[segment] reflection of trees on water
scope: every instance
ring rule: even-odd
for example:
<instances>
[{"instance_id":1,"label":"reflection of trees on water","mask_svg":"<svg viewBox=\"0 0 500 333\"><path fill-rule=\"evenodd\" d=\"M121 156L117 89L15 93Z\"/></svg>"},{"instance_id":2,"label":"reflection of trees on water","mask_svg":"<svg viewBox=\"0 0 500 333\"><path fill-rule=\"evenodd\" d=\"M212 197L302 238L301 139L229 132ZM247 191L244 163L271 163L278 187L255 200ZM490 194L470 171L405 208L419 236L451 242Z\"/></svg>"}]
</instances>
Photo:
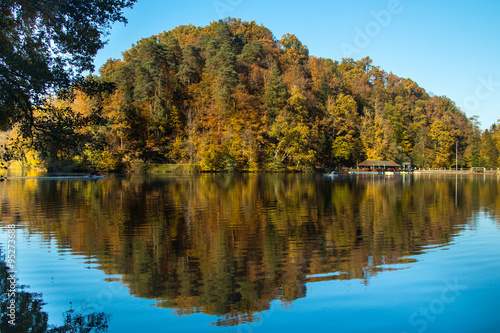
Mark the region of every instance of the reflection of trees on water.
<instances>
[{"instance_id":1,"label":"reflection of trees on water","mask_svg":"<svg viewBox=\"0 0 500 333\"><path fill-rule=\"evenodd\" d=\"M107 332L109 315L102 313L89 313L77 312L73 309L68 310L63 314L64 320L64 324L58 327L53 325L48 325L48 314L42 310L44 303L41 294L28 292L26 286L21 286L16 283L16 292L12 293L9 279L11 274L0 252L0 332L22 333L31 332L36 333L91 332ZM15 300L16 311L12 314L8 308L11 300Z\"/></svg>"},{"instance_id":2,"label":"reflection of trees on water","mask_svg":"<svg viewBox=\"0 0 500 333\"><path fill-rule=\"evenodd\" d=\"M373 177L334 181L302 175L234 175L216 174L193 177L165 178L135 178L98 182L27 182L17 182L5 189L10 204L5 210L6 221L13 219L17 210L32 232L42 232L45 237L57 237L59 244L71 247L73 252L97 256L103 270L111 274L121 274L123 283L137 296L158 299L157 306L175 309L178 314L204 313L222 316L216 325L232 325L255 320L257 313L269 309L271 300L280 300L285 306L306 295L306 282L339 279L360 279L368 284L371 277L395 264L412 262L425 245L447 243L475 211L482 209L496 215L499 187L497 181L479 182L471 178L455 179L383 178Z\"/></svg>"}]
</instances>

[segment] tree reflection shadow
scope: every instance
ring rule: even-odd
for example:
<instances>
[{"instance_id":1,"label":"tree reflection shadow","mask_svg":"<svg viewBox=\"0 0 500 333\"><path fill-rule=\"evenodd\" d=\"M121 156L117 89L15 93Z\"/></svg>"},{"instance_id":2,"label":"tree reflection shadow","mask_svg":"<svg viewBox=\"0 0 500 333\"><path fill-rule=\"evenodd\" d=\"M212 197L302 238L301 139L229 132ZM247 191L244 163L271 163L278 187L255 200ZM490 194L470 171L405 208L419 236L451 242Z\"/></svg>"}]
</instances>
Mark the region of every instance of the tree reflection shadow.
<instances>
[{"instance_id":1,"label":"tree reflection shadow","mask_svg":"<svg viewBox=\"0 0 500 333\"><path fill-rule=\"evenodd\" d=\"M20 217L32 233L40 233L45 237L56 237L59 244L81 254L95 257L106 274L121 275L122 282L135 296L157 300L157 306L173 309L179 316L200 313L220 316L214 325L229 326L260 320L260 313L271 309L271 302L278 300L286 307L307 294L306 284L319 281L356 279L367 285L372 277L383 271L406 268L430 245L446 245L479 209L500 217L499 199L500 187L498 181L478 182L469 177L458 182L454 179L382 178L350 178L333 182L300 175L203 175L190 177L138 177L102 182L31 182L17 183L1 194L10 201L4 210L4 222L13 223Z\"/></svg>"},{"instance_id":2,"label":"tree reflection shadow","mask_svg":"<svg viewBox=\"0 0 500 333\"><path fill-rule=\"evenodd\" d=\"M21 333L31 332L36 333L54 333L77 332L81 333L100 332L106 332L108 328L109 315L102 312L90 313L78 312L73 309L66 311L63 315L64 322L62 326L48 325L48 314L42 310L44 303L41 294L27 291L28 287L17 283L13 293L8 278L12 276L0 250L0 332ZM15 305L15 312L8 310L12 300Z\"/></svg>"}]
</instances>

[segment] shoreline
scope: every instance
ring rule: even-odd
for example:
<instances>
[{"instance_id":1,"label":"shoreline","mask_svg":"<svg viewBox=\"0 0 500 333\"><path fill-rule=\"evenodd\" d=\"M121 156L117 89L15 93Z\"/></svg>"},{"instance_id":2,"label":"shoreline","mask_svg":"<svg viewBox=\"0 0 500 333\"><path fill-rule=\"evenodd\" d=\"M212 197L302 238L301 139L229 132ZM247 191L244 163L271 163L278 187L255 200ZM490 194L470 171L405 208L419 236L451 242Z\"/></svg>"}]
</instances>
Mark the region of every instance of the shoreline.
<instances>
[{"instance_id":1,"label":"shoreline","mask_svg":"<svg viewBox=\"0 0 500 333\"><path fill-rule=\"evenodd\" d=\"M325 174L334 171L341 175L403 175L494 175L500 175L500 169L488 169L477 172L472 172L470 168L450 169L421 169L410 172L406 171L395 172L389 171L365 171L355 168L340 168L340 169L320 167L312 168L309 170L259 170L250 171L246 170L222 171L207 171L201 170L197 165L185 163L183 164L174 164L145 163L132 165L128 170L119 172L102 170L101 173L118 174L202 174L206 173L245 174L253 174L266 173L273 174L277 173L288 174L296 173L309 174ZM10 173L40 172L51 174L86 174L86 171L76 170L70 170L48 171L47 169L38 167L32 168L22 168L18 165L11 163L6 170L0 170L0 174L4 176Z\"/></svg>"}]
</instances>

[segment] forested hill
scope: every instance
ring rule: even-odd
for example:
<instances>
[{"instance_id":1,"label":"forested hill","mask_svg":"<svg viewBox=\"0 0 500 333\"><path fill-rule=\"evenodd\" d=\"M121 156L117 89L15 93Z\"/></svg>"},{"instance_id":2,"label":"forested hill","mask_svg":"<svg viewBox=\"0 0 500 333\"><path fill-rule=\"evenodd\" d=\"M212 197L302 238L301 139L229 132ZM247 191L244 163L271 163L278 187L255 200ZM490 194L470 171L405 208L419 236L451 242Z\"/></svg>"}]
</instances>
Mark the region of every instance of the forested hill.
<instances>
[{"instance_id":1,"label":"forested hill","mask_svg":"<svg viewBox=\"0 0 500 333\"><path fill-rule=\"evenodd\" d=\"M478 166L485 163L498 164L497 131L488 132L491 151L485 151L485 134L480 131L475 118L470 119L447 97L430 95L410 79L401 78L374 65L370 58L333 60L311 56L307 48L294 34L287 34L278 39L264 26L235 19L225 19L200 28L187 24L142 40L123 53L123 59L110 59L100 70L100 76L86 79L104 89L81 89L72 102L54 102L57 116L47 116L48 109L39 111L39 116L47 120L62 119L75 128L74 137L62 136L47 137L50 131L35 131L36 150L55 162L71 161L75 166L102 169L115 169L135 161L158 163L190 163L204 170L303 170L318 167L354 166L365 159L411 162L418 167L454 167L457 141L459 166ZM68 106L77 112L77 116L66 113Z\"/></svg>"}]
</instances>

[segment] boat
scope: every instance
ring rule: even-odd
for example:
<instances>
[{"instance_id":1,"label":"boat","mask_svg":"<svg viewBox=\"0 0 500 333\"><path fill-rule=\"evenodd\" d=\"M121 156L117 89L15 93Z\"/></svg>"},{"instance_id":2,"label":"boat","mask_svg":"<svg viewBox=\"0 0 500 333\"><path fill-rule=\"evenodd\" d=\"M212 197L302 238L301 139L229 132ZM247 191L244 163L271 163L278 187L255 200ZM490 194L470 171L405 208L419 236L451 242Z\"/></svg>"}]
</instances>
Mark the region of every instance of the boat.
<instances>
[{"instance_id":1,"label":"boat","mask_svg":"<svg viewBox=\"0 0 500 333\"><path fill-rule=\"evenodd\" d=\"M90 175L86 177L89 177L87 178L94 179L105 178L105 176L103 175Z\"/></svg>"},{"instance_id":2,"label":"boat","mask_svg":"<svg viewBox=\"0 0 500 333\"><path fill-rule=\"evenodd\" d=\"M95 179L100 178L104 178L105 176L100 174L98 171L91 171L88 176L88 178Z\"/></svg>"},{"instance_id":3,"label":"boat","mask_svg":"<svg viewBox=\"0 0 500 333\"><path fill-rule=\"evenodd\" d=\"M90 179L96 179L103 178L106 176L102 175L101 175L97 173L92 173L94 172L90 173L87 177Z\"/></svg>"},{"instance_id":4,"label":"boat","mask_svg":"<svg viewBox=\"0 0 500 333\"><path fill-rule=\"evenodd\" d=\"M325 173L322 175L332 177L339 176L340 176L340 174L334 171L335 172Z\"/></svg>"}]
</instances>

